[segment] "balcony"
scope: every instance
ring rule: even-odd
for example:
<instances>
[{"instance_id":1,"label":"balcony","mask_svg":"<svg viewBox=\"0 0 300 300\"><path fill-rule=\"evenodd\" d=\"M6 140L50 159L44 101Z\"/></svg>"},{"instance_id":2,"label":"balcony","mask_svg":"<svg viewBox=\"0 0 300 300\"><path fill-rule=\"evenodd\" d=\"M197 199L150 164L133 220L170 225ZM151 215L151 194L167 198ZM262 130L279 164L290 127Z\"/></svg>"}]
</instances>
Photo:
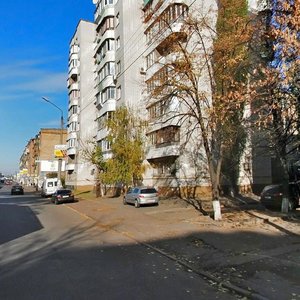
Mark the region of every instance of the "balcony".
<instances>
[{"instance_id":1,"label":"balcony","mask_svg":"<svg viewBox=\"0 0 300 300\"><path fill-rule=\"evenodd\" d=\"M70 96L69 100L69 104L68 108L70 108L72 106L77 105L78 107L79 102L79 98L72 97L72 99Z\"/></svg>"},{"instance_id":2,"label":"balcony","mask_svg":"<svg viewBox=\"0 0 300 300\"><path fill-rule=\"evenodd\" d=\"M79 73L79 68L77 67L71 67L69 70L69 78L77 79L76 78L78 77Z\"/></svg>"},{"instance_id":3,"label":"balcony","mask_svg":"<svg viewBox=\"0 0 300 300\"><path fill-rule=\"evenodd\" d=\"M69 118L68 121L69 123L74 122L78 122L78 120L79 118L77 113L73 113Z\"/></svg>"},{"instance_id":4,"label":"balcony","mask_svg":"<svg viewBox=\"0 0 300 300\"><path fill-rule=\"evenodd\" d=\"M79 58L78 52L73 52L75 53L70 53L69 57L69 61L76 60L77 60L78 62Z\"/></svg>"},{"instance_id":5,"label":"balcony","mask_svg":"<svg viewBox=\"0 0 300 300\"><path fill-rule=\"evenodd\" d=\"M108 100L104 102L100 108L100 115L102 115L107 112L111 111L115 111L116 109L116 100L114 99L108 99Z\"/></svg>"},{"instance_id":6,"label":"balcony","mask_svg":"<svg viewBox=\"0 0 300 300\"><path fill-rule=\"evenodd\" d=\"M74 82L72 83L68 83L69 92L71 92L73 90L79 90L79 86L78 82Z\"/></svg>"},{"instance_id":7,"label":"balcony","mask_svg":"<svg viewBox=\"0 0 300 300\"><path fill-rule=\"evenodd\" d=\"M98 73L105 63L111 61L115 61L115 51L109 51L105 53L97 62L96 72Z\"/></svg>"},{"instance_id":8,"label":"balcony","mask_svg":"<svg viewBox=\"0 0 300 300\"><path fill-rule=\"evenodd\" d=\"M178 157L180 154L180 147L179 143L167 143L165 144L164 144L149 146L146 152L146 158L147 160L151 160L160 158L169 157Z\"/></svg>"},{"instance_id":9,"label":"balcony","mask_svg":"<svg viewBox=\"0 0 300 300\"><path fill-rule=\"evenodd\" d=\"M100 24L105 17L114 16L115 16L115 10L114 5L107 5L103 7L101 11L97 10L95 16L95 22L96 24Z\"/></svg>"},{"instance_id":10,"label":"balcony","mask_svg":"<svg viewBox=\"0 0 300 300\"><path fill-rule=\"evenodd\" d=\"M77 154L77 150L76 147L71 147L67 149L67 155L69 156L73 156Z\"/></svg>"},{"instance_id":11,"label":"balcony","mask_svg":"<svg viewBox=\"0 0 300 300\"><path fill-rule=\"evenodd\" d=\"M98 83L98 91L101 91L107 87L112 86L114 86L114 77L116 76L112 75L107 75L105 78Z\"/></svg>"},{"instance_id":12,"label":"balcony","mask_svg":"<svg viewBox=\"0 0 300 300\"><path fill-rule=\"evenodd\" d=\"M75 164L67 164L66 166L66 170L69 171L74 171L75 169Z\"/></svg>"},{"instance_id":13,"label":"balcony","mask_svg":"<svg viewBox=\"0 0 300 300\"><path fill-rule=\"evenodd\" d=\"M108 136L108 132L107 128L102 128L104 129L101 129L97 131L96 140L99 141L104 139Z\"/></svg>"},{"instance_id":14,"label":"balcony","mask_svg":"<svg viewBox=\"0 0 300 300\"><path fill-rule=\"evenodd\" d=\"M97 39L98 42L97 43L95 48L95 52L98 52L100 46L105 39L115 39L115 30L113 29L109 29L107 30L106 30L102 36L99 34L98 34L100 38Z\"/></svg>"}]
</instances>

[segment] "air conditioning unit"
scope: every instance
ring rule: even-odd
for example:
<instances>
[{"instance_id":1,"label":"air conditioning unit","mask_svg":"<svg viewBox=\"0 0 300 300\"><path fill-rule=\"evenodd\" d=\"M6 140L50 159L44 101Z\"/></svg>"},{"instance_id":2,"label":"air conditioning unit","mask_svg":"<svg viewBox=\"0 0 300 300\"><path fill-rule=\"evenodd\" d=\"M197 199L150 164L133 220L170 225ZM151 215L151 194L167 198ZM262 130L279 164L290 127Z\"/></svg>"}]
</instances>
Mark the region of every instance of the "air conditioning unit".
<instances>
[{"instance_id":1,"label":"air conditioning unit","mask_svg":"<svg viewBox=\"0 0 300 300\"><path fill-rule=\"evenodd\" d=\"M141 66L140 71L141 76L142 75L146 75L146 72L143 66L142 68Z\"/></svg>"}]
</instances>

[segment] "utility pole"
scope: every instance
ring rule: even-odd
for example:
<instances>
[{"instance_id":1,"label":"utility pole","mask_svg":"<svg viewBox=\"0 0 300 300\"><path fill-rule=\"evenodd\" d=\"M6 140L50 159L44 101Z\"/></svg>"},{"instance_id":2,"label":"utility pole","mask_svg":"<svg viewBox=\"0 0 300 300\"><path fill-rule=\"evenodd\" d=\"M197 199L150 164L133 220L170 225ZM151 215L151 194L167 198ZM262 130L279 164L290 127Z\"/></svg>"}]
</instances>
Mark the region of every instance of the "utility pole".
<instances>
[{"instance_id":1,"label":"utility pole","mask_svg":"<svg viewBox=\"0 0 300 300\"><path fill-rule=\"evenodd\" d=\"M63 113L62 109L57 106L57 105L52 102L47 98L46 97L42 97L42 99L55 107L59 110L61 114L60 123L60 145L64 144L63 143L63 128L64 124ZM58 181L61 185L61 176L62 162L62 158L58 158Z\"/></svg>"}]
</instances>

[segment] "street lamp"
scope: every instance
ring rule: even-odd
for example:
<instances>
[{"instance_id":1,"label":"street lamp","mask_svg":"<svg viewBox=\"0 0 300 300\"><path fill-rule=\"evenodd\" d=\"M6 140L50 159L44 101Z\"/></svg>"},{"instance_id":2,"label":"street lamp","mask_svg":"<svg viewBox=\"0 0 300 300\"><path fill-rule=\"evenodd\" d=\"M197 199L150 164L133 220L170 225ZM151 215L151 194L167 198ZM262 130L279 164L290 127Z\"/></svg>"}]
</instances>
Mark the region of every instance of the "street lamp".
<instances>
[{"instance_id":1,"label":"street lamp","mask_svg":"<svg viewBox=\"0 0 300 300\"><path fill-rule=\"evenodd\" d=\"M63 113L62 109L58 107L55 103L51 102L48 98L44 97L42 97L42 99L52 105L59 110L61 114L60 123L60 130L61 128L60 135L60 143L62 146L63 142L63 125L64 127ZM58 161L58 180L61 185L61 176L62 162L62 158L59 158Z\"/></svg>"}]
</instances>

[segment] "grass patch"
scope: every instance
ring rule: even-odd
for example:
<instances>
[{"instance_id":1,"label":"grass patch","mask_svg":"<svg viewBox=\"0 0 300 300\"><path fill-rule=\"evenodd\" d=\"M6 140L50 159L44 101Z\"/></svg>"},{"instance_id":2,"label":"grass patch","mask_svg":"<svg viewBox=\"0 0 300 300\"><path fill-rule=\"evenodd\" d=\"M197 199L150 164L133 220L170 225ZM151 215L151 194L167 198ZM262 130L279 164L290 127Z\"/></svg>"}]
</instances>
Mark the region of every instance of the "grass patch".
<instances>
[{"instance_id":1,"label":"grass patch","mask_svg":"<svg viewBox=\"0 0 300 300\"><path fill-rule=\"evenodd\" d=\"M85 190L87 191L79 190L75 190L74 193L75 197L86 200L95 199L96 197L95 192L92 190Z\"/></svg>"}]
</instances>

